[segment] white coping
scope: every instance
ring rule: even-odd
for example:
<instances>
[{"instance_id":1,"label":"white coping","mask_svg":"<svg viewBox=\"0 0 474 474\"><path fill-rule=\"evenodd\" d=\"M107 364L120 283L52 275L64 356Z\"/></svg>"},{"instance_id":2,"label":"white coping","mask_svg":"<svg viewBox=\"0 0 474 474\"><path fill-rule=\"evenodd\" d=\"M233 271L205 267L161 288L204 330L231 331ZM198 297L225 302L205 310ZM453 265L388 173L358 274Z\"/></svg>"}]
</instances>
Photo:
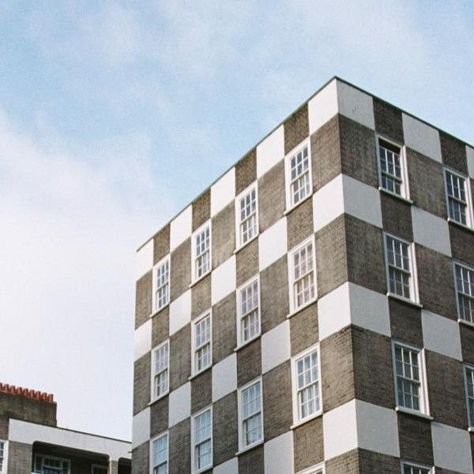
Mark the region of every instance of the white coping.
<instances>
[{"instance_id":1,"label":"white coping","mask_svg":"<svg viewBox=\"0 0 474 474\"><path fill-rule=\"evenodd\" d=\"M134 335L134 361L139 359L146 354L151 350L152 340L152 320L148 319L145 323L135 330Z\"/></svg>"},{"instance_id":2,"label":"white coping","mask_svg":"<svg viewBox=\"0 0 474 474\"><path fill-rule=\"evenodd\" d=\"M309 134L311 135L335 115L338 113L337 83L337 79L334 79L328 84L313 97L309 100L308 105Z\"/></svg>"},{"instance_id":3,"label":"white coping","mask_svg":"<svg viewBox=\"0 0 474 474\"><path fill-rule=\"evenodd\" d=\"M189 205L177 216L171 221L170 228L170 253L189 237L191 236L192 230L192 205Z\"/></svg>"},{"instance_id":4,"label":"white coping","mask_svg":"<svg viewBox=\"0 0 474 474\"><path fill-rule=\"evenodd\" d=\"M122 458L130 459L131 444L128 442L103 437L87 433L78 432L56 427L41 425L14 419L10 419L9 424L9 441L17 442L31 445L36 442L41 442L69 448L82 450L90 452L109 455L110 460L118 460Z\"/></svg>"},{"instance_id":5,"label":"white coping","mask_svg":"<svg viewBox=\"0 0 474 474\"><path fill-rule=\"evenodd\" d=\"M136 260L136 279L139 279L149 271L152 269L153 265L154 240L152 239L137 251Z\"/></svg>"},{"instance_id":6,"label":"white coping","mask_svg":"<svg viewBox=\"0 0 474 474\"><path fill-rule=\"evenodd\" d=\"M470 178L474 179L474 149L469 146L466 145L466 151L467 161L468 173Z\"/></svg>"},{"instance_id":7,"label":"white coping","mask_svg":"<svg viewBox=\"0 0 474 474\"><path fill-rule=\"evenodd\" d=\"M282 160L285 154L284 151L284 126L281 125L256 146L256 167L257 179L261 177L275 165Z\"/></svg>"},{"instance_id":8,"label":"white coping","mask_svg":"<svg viewBox=\"0 0 474 474\"><path fill-rule=\"evenodd\" d=\"M422 309L421 315L422 319L423 339L425 348L458 360L462 360L462 352L459 326L458 322Z\"/></svg>"},{"instance_id":9,"label":"white coping","mask_svg":"<svg viewBox=\"0 0 474 474\"><path fill-rule=\"evenodd\" d=\"M405 144L410 148L438 162L442 162L440 138L438 130L415 118L402 112L403 129Z\"/></svg>"},{"instance_id":10,"label":"white coping","mask_svg":"<svg viewBox=\"0 0 474 474\"><path fill-rule=\"evenodd\" d=\"M233 167L225 174L214 184L211 187L211 201L210 205L211 213L211 217L215 216L219 212L226 207L229 203L233 201L235 197L235 167Z\"/></svg>"},{"instance_id":11,"label":"white coping","mask_svg":"<svg viewBox=\"0 0 474 474\"><path fill-rule=\"evenodd\" d=\"M451 257L451 249L449 231L449 227L446 220L425 211L415 206L411 206L411 210L413 230L414 241L422 245L445 255Z\"/></svg>"}]
</instances>

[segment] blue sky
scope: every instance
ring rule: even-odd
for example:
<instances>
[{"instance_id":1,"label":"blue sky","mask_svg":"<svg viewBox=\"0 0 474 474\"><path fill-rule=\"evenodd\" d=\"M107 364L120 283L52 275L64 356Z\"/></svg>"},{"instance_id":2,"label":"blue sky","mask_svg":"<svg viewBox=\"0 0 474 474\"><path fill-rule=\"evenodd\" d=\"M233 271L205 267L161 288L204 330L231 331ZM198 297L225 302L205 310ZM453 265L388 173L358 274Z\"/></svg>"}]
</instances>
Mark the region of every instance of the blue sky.
<instances>
[{"instance_id":1,"label":"blue sky","mask_svg":"<svg viewBox=\"0 0 474 474\"><path fill-rule=\"evenodd\" d=\"M474 144L474 9L471 1L350 1L327 0L261 1L160 0L155 2L73 1L19 1L0 4L0 282L0 380L54 392L59 403L59 420L62 425L126 438L130 436L134 262L134 249L332 76L336 74Z\"/></svg>"}]
</instances>

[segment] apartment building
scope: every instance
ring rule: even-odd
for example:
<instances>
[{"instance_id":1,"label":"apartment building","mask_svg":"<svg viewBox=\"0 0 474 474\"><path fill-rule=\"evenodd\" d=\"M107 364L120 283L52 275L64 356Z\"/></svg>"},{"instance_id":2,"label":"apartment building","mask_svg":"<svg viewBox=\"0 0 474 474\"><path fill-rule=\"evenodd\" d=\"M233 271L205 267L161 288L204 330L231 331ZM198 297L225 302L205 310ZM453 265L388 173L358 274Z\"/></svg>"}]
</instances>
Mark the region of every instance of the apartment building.
<instances>
[{"instance_id":1,"label":"apartment building","mask_svg":"<svg viewBox=\"0 0 474 474\"><path fill-rule=\"evenodd\" d=\"M0 383L0 474L130 474L130 443L128 442L58 427L56 415L57 405L52 394Z\"/></svg>"},{"instance_id":2,"label":"apartment building","mask_svg":"<svg viewBox=\"0 0 474 474\"><path fill-rule=\"evenodd\" d=\"M138 474L188 473L243 474L324 474L369 473L436 474L473 473L474 425L474 226L473 205L474 147L338 78L333 78L140 248L137 259L132 472Z\"/></svg>"}]
</instances>

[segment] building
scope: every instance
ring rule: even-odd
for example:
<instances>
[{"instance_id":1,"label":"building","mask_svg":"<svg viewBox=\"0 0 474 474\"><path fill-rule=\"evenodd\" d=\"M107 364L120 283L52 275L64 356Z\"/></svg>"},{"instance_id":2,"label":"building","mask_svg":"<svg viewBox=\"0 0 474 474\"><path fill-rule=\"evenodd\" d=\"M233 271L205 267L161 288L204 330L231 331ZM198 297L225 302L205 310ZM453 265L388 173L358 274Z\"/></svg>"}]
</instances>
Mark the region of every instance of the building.
<instances>
[{"instance_id":1,"label":"building","mask_svg":"<svg viewBox=\"0 0 474 474\"><path fill-rule=\"evenodd\" d=\"M7 474L130 474L130 443L128 442L57 427L56 413L57 405L51 394L0 383L0 474Z\"/></svg>"},{"instance_id":2,"label":"building","mask_svg":"<svg viewBox=\"0 0 474 474\"><path fill-rule=\"evenodd\" d=\"M333 78L138 250L136 306L132 472L139 474L212 472L216 474L367 473L440 474L473 473L474 419L474 232L473 205L474 147L338 78Z\"/></svg>"}]
</instances>

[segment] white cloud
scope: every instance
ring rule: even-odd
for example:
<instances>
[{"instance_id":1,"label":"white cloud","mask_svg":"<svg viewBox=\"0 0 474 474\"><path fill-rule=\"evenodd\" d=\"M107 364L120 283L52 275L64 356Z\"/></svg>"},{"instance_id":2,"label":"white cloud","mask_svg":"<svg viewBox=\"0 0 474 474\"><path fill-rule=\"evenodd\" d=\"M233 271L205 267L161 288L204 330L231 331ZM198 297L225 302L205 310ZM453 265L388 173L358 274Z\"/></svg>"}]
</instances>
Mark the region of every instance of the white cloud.
<instances>
[{"instance_id":1,"label":"white cloud","mask_svg":"<svg viewBox=\"0 0 474 474\"><path fill-rule=\"evenodd\" d=\"M0 347L3 381L54 392L59 403L60 423L75 428L124 437L129 437L132 382L132 351L135 248L162 223L173 207L151 175L151 166L147 140L135 137L124 137L115 144L107 143L89 147L81 156L66 150L63 144L37 141L14 130L4 114L0 120L0 186L2 198L0 202L0 220L2 227L0 242L0 326L8 338L3 338Z\"/></svg>"}]
</instances>

